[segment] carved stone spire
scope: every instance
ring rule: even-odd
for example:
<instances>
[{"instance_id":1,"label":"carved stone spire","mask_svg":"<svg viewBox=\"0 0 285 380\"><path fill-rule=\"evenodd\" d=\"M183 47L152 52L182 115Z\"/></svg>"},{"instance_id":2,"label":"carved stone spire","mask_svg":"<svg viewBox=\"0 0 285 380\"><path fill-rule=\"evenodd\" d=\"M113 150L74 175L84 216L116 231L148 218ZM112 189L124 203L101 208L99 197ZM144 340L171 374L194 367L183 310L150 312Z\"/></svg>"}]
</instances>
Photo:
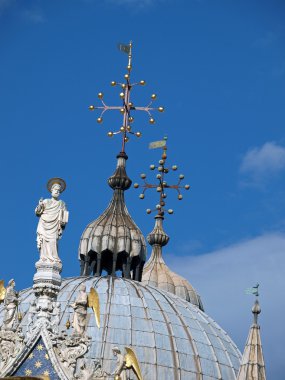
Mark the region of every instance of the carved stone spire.
<instances>
[{"instance_id":1,"label":"carved stone spire","mask_svg":"<svg viewBox=\"0 0 285 380\"><path fill-rule=\"evenodd\" d=\"M257 298L252 309L253 317L253 323L250 329L243 355L239 372L236 380L266 380L265 366L263 354L262 347L260 332L260 327L258 323L258 316L261 312L261 309L259 303Z\"/></svg>"},{"instance_id":2,"label":"carved stone spire","mask_svg":"<svg viewBox=\"0 0 285 380\"><path fill-rule=\"evenodd\" d=\"M143 267L146 257L146 245L145 240L140 230L131 217L127 209L124 198L124 191L128 189L132 183L126 172L126 163L127 157L126 153L122 152L117 156L117 167L114 173L108 180L109 185L113 190L113 196L109 205L105 211L94 221L87 226L81 237L79 248L79 259L81 263L81 275L92 275L101 276L103 270L110 275L116 275L116 271L121 271L123 277L130 278L140 281Z\"/></svg>"},{"instance_id":3,"label":"carved stone spire","mask_svg":"<svg viewBox=\"0 0 285 380\"><path fill-rule=\"evenodd\" d=\"M147 237L148 242L152 247L152 251L151 256L144 268L142 279L142 283L145 285L150 285L177 295L180 297L197 306L202 310L203 310L202 300L190 283L185 279L170 270L166 264L162 256L162 247L168 243L169 237L165 232L163 228L163 221L164 217L159 212L155 217L155 225L153 230Z\"/></svg>"}]
</instances>

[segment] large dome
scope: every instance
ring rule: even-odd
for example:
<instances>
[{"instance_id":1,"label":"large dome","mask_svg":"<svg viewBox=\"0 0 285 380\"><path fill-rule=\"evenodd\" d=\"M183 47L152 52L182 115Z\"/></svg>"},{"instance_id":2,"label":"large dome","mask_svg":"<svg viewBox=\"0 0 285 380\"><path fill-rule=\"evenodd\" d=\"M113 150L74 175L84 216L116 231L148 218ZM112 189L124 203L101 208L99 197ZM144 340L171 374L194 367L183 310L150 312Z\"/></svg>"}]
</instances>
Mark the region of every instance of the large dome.
<instances>
[{"instance_id":1,"label":"large dome","mask_svg":"<svg viewBox=\"0 0 285 380\"><path fill-rule=\"evenodd\" d=\"M72 319L72 310L69 306L76 298L80 284L85 283L88 292L92 286L96 289L99 295L101 312L99 329L96 324L92 309L88 309L89 317L87 335L92 336L92 344L86 356L100 361L105 371L111 373L116 365L112 350L114 346L120 347L131 346L135 351L141 366L143 379L150 380L187 380L196 379L211 380L218 379L235 380L240 364L240 353L236 346L226 333L206 314L197 307L175 295L150 286L145 286L138 282L132 280L108 276L99 278L85 277L76 277L64 279L57 299L61 305L60 326L63 330L67 321ZM20 310L24 315L21 325L24 334L26 334L29 307L35 297L32 288L20 292ZM0 306L0 325L3 319L3 306Z\"/></svg>"}]
</instances>

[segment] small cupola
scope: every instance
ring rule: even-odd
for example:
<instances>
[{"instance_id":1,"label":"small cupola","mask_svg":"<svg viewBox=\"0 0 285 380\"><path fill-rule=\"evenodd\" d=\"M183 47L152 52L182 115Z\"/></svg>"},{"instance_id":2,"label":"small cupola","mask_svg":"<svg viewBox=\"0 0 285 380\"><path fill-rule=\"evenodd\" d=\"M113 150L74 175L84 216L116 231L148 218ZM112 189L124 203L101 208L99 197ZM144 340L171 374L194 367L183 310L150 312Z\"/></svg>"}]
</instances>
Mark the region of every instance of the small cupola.
<instances>
[{"instance_id":1,"label":"small cupola","mask_svg":"<svg viewBox=\"0 0 285 380\"><path fill-rule=\"evenodd\" d=\"M146 258L146 244L143 234L133 220L128 211L125 202L124 195L124 191L130 188L132 182L126 172L126 161L128 157L125 152L121 152L117 157L117 166L115 172L108 180L108 184L113 190L113 196L106 210L94 221L89 224L84 231L81 237L79 247L79 258L81 265L81 275L91 275L100 276L104 273L115 276L120 271L123 277L135 279L140 282L143 268Z\"/></svg>"}]
</instances>

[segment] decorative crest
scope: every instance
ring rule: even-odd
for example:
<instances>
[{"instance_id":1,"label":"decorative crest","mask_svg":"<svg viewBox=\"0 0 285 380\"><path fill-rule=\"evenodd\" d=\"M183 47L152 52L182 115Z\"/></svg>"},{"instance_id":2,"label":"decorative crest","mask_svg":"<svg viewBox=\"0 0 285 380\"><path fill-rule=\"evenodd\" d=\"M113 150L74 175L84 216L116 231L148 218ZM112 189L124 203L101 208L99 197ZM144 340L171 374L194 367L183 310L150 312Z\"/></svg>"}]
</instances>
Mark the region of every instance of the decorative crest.
<instances>
[{"instance_id":1,"label":"decorative crest","mask_svg":"<svg viewBox=\"0 0 285 380\"><path fill-rule=\"evenodd\" d=\"M190 185L181 186L181 183L184 178L184 174L180 174L177 184L171 185L168 184L165 179L166 174L168 174L170 170L166 165L167 153L166 155L167 148L166 144L167 136L163 140L150 143L149 147L150 149L157 148L162 148L163 152L158 166L154 165L155 164L150 165L150 170L156 170L159 172L156 176L158 183L156 184L151 184L147 182L146 178L146 174L143 173L139 176L143 179L144 183L141 185L135 182L134 187L137 188L141 187L143 190L139 196L140 200L145 198L145 192L149 189L155 189L159 194L159 202L154 210L148 209L145 211L149 214L153 211L157 211L157 215L163 217L165 212L166 199L167 195L166 191L169 189L173 189L177 191L178 195L178 200L182 200L183 198L180 190L183 189L190 190ZM178 169L177 165L172 165L171 170L175 171ZM173 214L173 209L168 209L167 211L169 214Z\"/></svg>"},{"instance_id":2,"label":"decorative crest","mask_svg":"<svg viewBox=\"0 0 285 380\"><path fill-rule=\"evenodd\" d=\"M105 103L103 99L103 93L99 91L98 97L103 105L99 106L90 105L89 110L93 111L97 109L101 110L101 114L97 119L98 124L103 122L103 116L106 111L113 110L119 111L123 117L123 123L119 130L115 131L109 131L107 136L111 137L118 134L122 133L122 147L121 152L125 152L125 143L129 141L129 135L134 135L141 138L141 132L137 131L133 131L131 125L134 122L133 111L143 111L147 113L149 117L149 123L154 125L155 121L152 115L151 111L156 111L163 112L165 108L161 107L156 108L152 107L153 101L156 100L156 94L151 94L151 101L145 106L136 106L131 101L131 90L138 85L144 86L147 83L143 80L135 83L131 83L132 57L132 41L129 45L119 44L118 46L120 51L128 54L128 59L127 72L124 76L125 81L121 83L121 82L112 81L110 86L119 86L122 90L119 95L122 101L122 105L118 106L110 106Z\"/></svg>"}]
</instances>

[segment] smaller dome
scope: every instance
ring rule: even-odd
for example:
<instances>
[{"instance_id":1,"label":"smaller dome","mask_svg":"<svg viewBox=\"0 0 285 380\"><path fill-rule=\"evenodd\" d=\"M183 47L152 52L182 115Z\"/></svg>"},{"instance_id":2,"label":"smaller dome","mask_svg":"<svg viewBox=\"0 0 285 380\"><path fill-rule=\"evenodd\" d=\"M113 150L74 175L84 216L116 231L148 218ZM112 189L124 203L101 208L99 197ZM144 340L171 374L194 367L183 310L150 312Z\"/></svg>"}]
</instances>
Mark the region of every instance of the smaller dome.
<instances>
[{"instance_id":1,"label":"smaller dome","mask_svg":"<svg viewBox=\"0 0 285 380\"><path fill-rule=\"evenodd\" d=\"M113 190L113 196L109 205L103 213L94 221L87 226L82 235L79 246L79 259L81 263L81 275L87 275L94 274L99 277L104 270L110 275L116 275L116 271L121 271L123 277L130 278L140 281L143 267L146 257L146 245L144 237L142 233L131 217L127 209L124 198L124 191L128 189L132 183L126 172L126 161L129 157L122 151L117 157L117 166L115 172L108 180L109 185Z\"/></svg>"},{"instance_id":2,"label":"smaller dome","mask_svg":"<svg viewBox=\"0 0 285 380\"><path fill-rule=\"evenodd\" d=\"M162 226L163 216L157 215L154 229L147 237L149 244L152 245L152 251L151 256L147 263L145 264L142 277L142 283L145 285L150 285L174 294L187 301L195 305L204 311L203 305L200 296L188 281L184 278L170 270L163 259L162 254L162 247L168 243L169 239Z\"/></svg>"}]
</instances>

